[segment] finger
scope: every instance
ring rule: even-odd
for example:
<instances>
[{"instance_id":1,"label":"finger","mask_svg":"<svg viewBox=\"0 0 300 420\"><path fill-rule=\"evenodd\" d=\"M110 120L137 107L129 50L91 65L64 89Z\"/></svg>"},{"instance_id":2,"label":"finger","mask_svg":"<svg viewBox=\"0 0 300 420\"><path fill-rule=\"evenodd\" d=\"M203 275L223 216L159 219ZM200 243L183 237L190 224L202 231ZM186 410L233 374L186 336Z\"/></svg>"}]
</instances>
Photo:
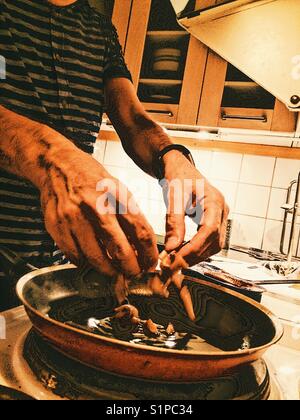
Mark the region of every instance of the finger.
<instances>
[{"instance_id":1,"label":"finger","mask_svg":"<svg viewBox=\"0 0 300 420\"><path fill-rule=\"evenodd\" d=\"M67 259L72 263L78 266L80 264L81 256L78 252L78 250L68 230L64 227L63 223L57 221L57 218L52 221L53 222L49 221L49 217L45 216L45 225L47 231L55 242L57 246L64 254ZM54 215L55 209L50 212Z\"/></svg>"},{"instance_id":2,"label":"finger","mask_svg":"<svg viewBox=\"0 0 300 420\"><path fill-rule=\"evenodd\" d=\"M141 272L134 249L133 249L120 226L115 215L106 215L102 217L92 206L87 203L81 203L80 208L83 216L87 224L92 228L95 237L98 241L101 240L101 242L107 251L112 262L118 271L129 277L139 275Z\"/></svg>"},{"instance_id":3,"label":"finger","mask_svg":"<svg viewBox=\"0 0 300 420\"><path fill-rule=\"evenodd\" d=\"M134 276L138 276L142 271L139 265L137 257L135 251L129 242L120 225L115 217L111 217L103 224L101 224L99 234L101 233L101 240L103 244L107 250L112 260L115 267L122 273L128 277Z\"/></svg>"},{"instance_id":4,"label":"finger","mask_svg":"<svg viewBox=\"0 0 300 420\"><path fill-rule=\"evenodd\" d=\"M158 253L156 237L152 228L141 211L132 194L121 182L118 181L118 187L116 192L117 206L118 210L117 215L117 219L126 237L136 252L139 265L142 271L154 271L158 263Z\"/></svg>"},{"instance_id":5,"label":"finger","mask_svg":"<svg viewBox=\"0 0 300 420\"><path fill-rule=\"evenodd\" d=\"M113 276L117 275L117 271L112 262L108 257L106 252L95 233L95 232L91 225L87 221L81 213L76 220L69 221L70 225L69 227L71 234L72 238L81 257L81 262L84 263L88 262L89 264L99 272L109 276Z\"/></svg>"},{"instance_id":6,"label":"finger","mask_svg":"<svg viewBox=\"0 0 300 420\"><path fill-rule=\"evenodd\" d=\"M176 188L172 187L169 191L168 202L168 206L166 220L166 235L165 248L167 252L171 252L180 246L184 240L185 236L185 210L184 199L180 192L180 188Z\"/></svg>"},{"instance_id":7,"label":"finger","mask_svg":"<svg viewBox=\"0 0 300 420\"><path fill-rule=\"evenodd\" d=\"M153 292L154 295L158 295L164 297L164 298L168 298L169 297L169 293L166 286L162 281L159 275L155 275L150 279L149 284L150 287Z\"/></svg>"},{"instance_id":8,"label":"finger","mask_svg":"<svg viewBox=\"0 0 300 420\"><path fill-rule=\"evenodd\" d=\"M185 236L185 214L168 213L166 217L166 232L165 249L167 252L171 252L180 246L184 240Z\"/></svg>"},{"instance_id":9,"label":"finger","mask_svg":"<svg viewBox=\"0 0 300 420\"><path fill-rule=\"evenodd\" d=\"M47 202L47 206L44 206L44 214L46 230L51 236L60 250L63 252L67 259L71 261L73 264L78 265L82 258L82 257L78 252L78 250L68 230L59 218L57 214L55 201L51 200Z\"/></svg>"},{"instance_id":10,"label":"finger","mask_svg":"<svg viewBox=\"0 0 300 420\"><path fill-rule=\"evenodd\" d=\"M63 180L57 177L56 183L56 187L60 193L56 194L54 190L48 191L48 195L43 195L42 200L44 205L46 228L57 244L58 246L71 261L78 266L88 263L98 271L109 276L115 276L117 272L111 263L105 251L101 250L101 245L97 239L91 227L82 216L82 211L75 205L71 203L68 197Z\"/></svg>"},{"instance_id":11,"label":"finger","mask_svg":"<svg viewBox=\"0 0 300 420\"><path fill-rule=\"evenodd\" d=\"M49 185L41 192L41 203L44 216L46 229L56 243L58 247L72 263L79 266L82 256L79 252L70 234L70 230L67 228L68 218L68 210L61 204L67 202L68 198L65 189L65 183L57 177L55 187L61 193L57 194L53 187Z\"/></svg>"},{"instance_id":12,"label":"finger","mask_svg":"<svg viewBox=\"0 0 300 420\"><path fill-rule=\"evenodd\" d=\"M183 286L180 292L180 296L186 311L188 316L191 321L195 321L196 319L192 298L191 294L188 287L187 286Z\"/></svg>"},{"instance_id":13,"label":"finger","mask_svg":"<svg viewBox=\"0 0 300 420\"><path fill-rule=\"evenodd\" d=\"M220 251L220 231L222 223L222 211L219 207L211 205L206 208L203 220L203 225L199 229L196 235L192 238L190 242L181 249L177 254L176 259L182 257L189 265L193 265L203 261L203 257L210 256Z\"/></svg>"},{"instance_id":14,"label":"finger","mask_svg":"<svg viewBox=\"0 0 300 420\"><path fill-rule=\"evenodd\" d=\"M138 212L135 214L130 213L118 215L118 221L125 234L136 250L138 262L140 267L143 271L151 271L156 269L158 262L158 256L159 256L156 237L152 228L140 210L138 208Z\"/></svg>"},{"instance_id":15,"label":"finger","mask_svg":"<svg viewBox=\"0 0 300 420\"><path fill-rule=\"evenodd\" d=\"M158 261L158 252L156 242L156 238L153 230L141 212L132 195L123 184L115 180L116 187L112 196L114 200L113 207L114 212L111 216L115 218L115 223L112 228L106 224L107 220L111 220L106 216L102 218L100 213L95 216L99 219L100 225L94 222L94 228L99 230L99 235L105 231L107 237L104 240L109 248L113 248L109 251L116 259L123 272L129 276L137 276L141 271L152 270L156 268ZM89 218L93 220L95 219L94 205L91 205L92 210L86 209L85 213L89 214Z\"/></svg>"}]
</instances>

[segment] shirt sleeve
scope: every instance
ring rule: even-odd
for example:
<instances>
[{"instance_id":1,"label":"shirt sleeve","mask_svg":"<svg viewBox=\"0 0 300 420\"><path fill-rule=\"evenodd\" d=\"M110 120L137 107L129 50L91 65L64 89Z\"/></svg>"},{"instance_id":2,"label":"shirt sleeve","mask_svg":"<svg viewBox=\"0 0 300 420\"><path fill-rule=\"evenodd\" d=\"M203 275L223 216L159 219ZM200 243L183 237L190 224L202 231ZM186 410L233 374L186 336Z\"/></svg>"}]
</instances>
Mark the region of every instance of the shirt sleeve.
<instances>
[{"instance_id":1,"label":"shirt sleeve","mask_svg":"<svg viewBox=\"0 0 300 420\"><path fill-rule=\"evenodd\" d=\"M131 74L127 67L119 40L116 28L114 26L109 20L107 23L107 39L106 54L104 68L104 81L108 80L112 78L126 78L132 81Z\"/></svg>"}]
</instances>

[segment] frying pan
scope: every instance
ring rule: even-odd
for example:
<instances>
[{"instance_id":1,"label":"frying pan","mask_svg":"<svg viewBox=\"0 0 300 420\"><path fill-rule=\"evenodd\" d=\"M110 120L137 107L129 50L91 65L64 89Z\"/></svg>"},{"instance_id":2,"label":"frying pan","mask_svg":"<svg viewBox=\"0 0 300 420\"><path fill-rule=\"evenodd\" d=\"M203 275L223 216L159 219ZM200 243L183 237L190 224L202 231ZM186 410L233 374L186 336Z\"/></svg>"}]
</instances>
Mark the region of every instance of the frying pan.
<instances>
[{"instance_id":1,"label":"frying pan","mask_svg":"<svg viewBox=\"0 0 300 420\"><path fill-rule=\"evenodd\" d=\"M31 401L35 400L31 397L17 390L11 388L5 387L0 385L0 401Z\"/></svg>"},{"instance_id":2,"label":"frying pan","mask_svg":"<svg viewBox=\"0 0 300 420\"><path fill-rule=\"evenodd\" d=\"M112 316L117 305L116 297L112 295L96 299L89 299L80 295L77 278L79 270L73 264L40 269L35 269L9 250L0 249L0 266L13 278L20 278L17 284L17 293L26 310L35 330L56 349L67 356L93 368L126 376L170 382L193 382L204 379L220 377L226 372L237 367L260 359L268 348L279 341L283 334L282 326L272 313L255 301L237 292L202 279L186 276L184 282L191 292L196 319L194 323L189 319L184 308L177 289L170 289L170 299L153 296L133 295L128 300L138 308L142 319L150 319L166 327L171 321L178 333L182 334L185 345L180 349L152 347L147 343L130 342L118 333L111 336L96 333L87 327L89 318L101 319Z\"/></svg>"},{"instance_id":3,"label":"frying pan","mask_svg":"<svg viewBox=\"0 0 300 420\"><path fill-rule=\"evenodd\" d=\"M202 379L219 377L229 370L261 358L268 348L279 341L283 333L282 327L273 314L256 302L238 293L220 286L214 285L207 281L186 277L185 282L192 294L196 317L196 322L189 321L176 290L172 290L169 300L160 297L134 296L134 305L139 309L142 316L162 325L167 325L171 320L176 330L197 338L189 343L186 348L179 350L151 347L147 345L134 343L115 338L98 335L88 330L86 322L90 317L106 318L113 315L116 304L113 296L96 300L80 297L75 280L78 270L75 266L68 265L41 269L27 274L20 279L17 285L17 292L36 331L53 346L62 353L93 368L132 377L171 382L192 382Z\"/></svg>"}]
</instances>

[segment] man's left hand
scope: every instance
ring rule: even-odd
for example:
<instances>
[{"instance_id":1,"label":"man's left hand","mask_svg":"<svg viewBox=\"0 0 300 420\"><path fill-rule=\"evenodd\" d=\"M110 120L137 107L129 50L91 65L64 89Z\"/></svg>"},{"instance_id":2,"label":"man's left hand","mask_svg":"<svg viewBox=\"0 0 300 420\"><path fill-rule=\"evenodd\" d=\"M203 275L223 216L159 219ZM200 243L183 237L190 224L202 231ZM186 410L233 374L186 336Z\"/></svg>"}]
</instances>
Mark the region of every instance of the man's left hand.
<instances>
[{"instance_id":1,"label":"man's left hand","mask_svg":"<svg viewBox=\"0 0 300 420\"><path fill-rule=\"evenodd\" d=\"M164 193L168 208L166 220L166 242L165 247L167 252L171 252L180 246L184 241L186 229L185 226L185 216L191 217L198 226L197 234L183 247L177 252L177 261L179 266L182 258L191 266L205 260L211 256L219 252L223 247L225 242L227 221L229 209L222 194L216 188L212 186L204 176L189 162L187 158L177 151L171 151L165 155L164 159L165 171L165 180ZM174 266L176 269L176 260Z\"/></svg>"}]
</instances>

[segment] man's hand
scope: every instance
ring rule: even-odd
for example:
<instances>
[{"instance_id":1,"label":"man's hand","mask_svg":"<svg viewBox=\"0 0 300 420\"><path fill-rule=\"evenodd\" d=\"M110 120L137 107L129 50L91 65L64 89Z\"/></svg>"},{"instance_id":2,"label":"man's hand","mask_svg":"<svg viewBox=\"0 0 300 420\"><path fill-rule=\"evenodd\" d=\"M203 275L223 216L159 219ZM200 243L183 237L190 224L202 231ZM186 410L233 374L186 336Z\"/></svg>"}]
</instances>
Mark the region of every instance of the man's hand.
<instances>
[{"instance_id":1,"label":"man's hand","mask_svg":"<svg viewBox=\"0 0 300 420\"><path fill-rule=\"evenodd\" d=\"M180 251L179 255L185 258L190 265L197 263L218 252L223 244L225 238L226 224L229 210L221 193L212 186L189 162L179 151L173 151L166 154L164 158L166 179L170 182L176 180L182 184L186 178L194 183L191 193L179 200L180 211L174 210L175 198L171 188L169 204L169 214L167 218L167 238L166 247L167 251L172 251L183 243L185 232L185 214L192 203L195 208L199 227L198 234ZM146 172L153 175L153 159L161 150L173 143L164 130L147 115L137 97L135 90L129 80L123 79L112 79L106 85L106 91L108 114L116 129L122 141L125 150L132 159ZM198 182L203 188L197 188ZM198 216L202 211L202 217Z\"/></svg>"},{"instance_id":2,"label":"man's hand","mask_svg":"<svg viewBox=\"0 0 300 420\"><path fill-rule=\"evenodd\" d=\"M190 266L196 264L219 252L224 245L226 234L226 226L229 210L221 193L209 183L191 163L178 151L171 151L165 155L164 159L166 183L164 189L165 198L167 198L168 208L166 223L166 251L171 252L181 245L184 240L185 234L185 216L190 215L198 226L198 232L187 245L184 246L178 253L178 262L182 257ZM173 267L176 268L176 261Z\"/></svg>"},{"instance_id":3,"label":"man's hand","mask_svg":"<svg viewBox=\"0 0 300 420\"><path fill-rule=\"evenodd\" d=\"M105 169L91 157L78 150L64 155L63 151L57 155L49 153L48 158L42 163L47 169L47 176L41 188L42 205L45 217L46 228L61 249L71 261L78 265L87 262L97 270L108 275L115 275L117 271L129 276L135 276L144 271L155 269L158 259L158 254L154 232L135 203L131 194L118 180L109 175ZM113 203L109 211L97 204L106 202ZM98 186L104 181L110 188L108 193Z\"/></svg>"}]
</instances>

